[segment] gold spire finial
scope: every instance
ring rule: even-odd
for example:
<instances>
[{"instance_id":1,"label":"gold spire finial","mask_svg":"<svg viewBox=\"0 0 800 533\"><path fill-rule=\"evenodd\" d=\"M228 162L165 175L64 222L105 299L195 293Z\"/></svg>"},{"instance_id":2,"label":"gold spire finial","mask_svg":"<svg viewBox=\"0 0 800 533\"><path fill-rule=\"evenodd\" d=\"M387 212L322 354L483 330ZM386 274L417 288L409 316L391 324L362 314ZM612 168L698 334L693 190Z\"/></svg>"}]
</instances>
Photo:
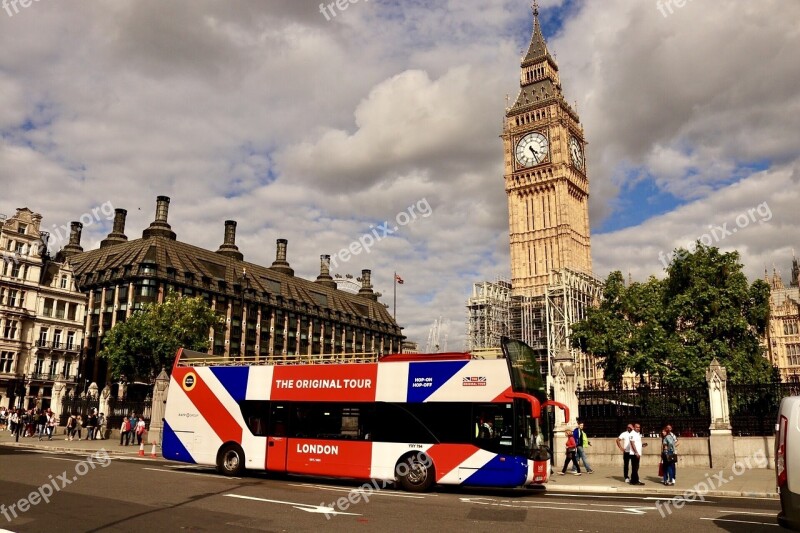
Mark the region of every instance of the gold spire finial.
<instances>
[{"instance_id":1,"label":"gold spire finial","mask_svg":"<svg viewBox=\"0 0 800 533\"><path fill-rule=\"evenodd\" d=\"M539 12L538 9L538 0L533 0L531 7L533 12L534 17L538 17Z\"/></svg>"}]
</instances>

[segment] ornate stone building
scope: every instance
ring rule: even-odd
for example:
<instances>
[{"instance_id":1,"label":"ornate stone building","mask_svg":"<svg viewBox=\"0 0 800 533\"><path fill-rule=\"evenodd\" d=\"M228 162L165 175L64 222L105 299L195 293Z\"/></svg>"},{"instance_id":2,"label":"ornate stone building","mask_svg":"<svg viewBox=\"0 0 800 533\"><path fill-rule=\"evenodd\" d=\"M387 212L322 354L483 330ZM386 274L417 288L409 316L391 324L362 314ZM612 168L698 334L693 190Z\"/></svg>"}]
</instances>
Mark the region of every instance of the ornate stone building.
<instances>
[{"instance_id":1,"label":"ornate stone building","mask_svg":"<svg viewBox=\"0 0 800 533\"><path fill-rule=\"evenodd\" d=\"M775 270L771 279L765 271L765 280L770 286L770 317L766 340L767 346L767 355L771 363L779 368L782 381L800 381L800 265L797 258L793 258L792 273L789 287L785 286L779 274Z\"/></svg>"},{"instance_id":2,"label":"ornate stone building","mask_svg":"<svg viewBox=\"0 0 800 533\"><path fill-rule=\"evenodd\" d=\"M285 357L368 352L385 353L401 351L402 331L372 290L370 270L362 271L360 290L355 294L339 290L329 271L329 256L321 256L320 275L313 281L296 277L287 259L287 240L277 240L276 260L268 267L247 262L235 243L236 221L225 221L223 244L215 252L178 241L168 222L169 197L159 196L154 220L139 239L129 241L125 233L126 210L117 208L112 231L96 250L84 252L80 244L81 224L73 221L70 242L61 252L74 266L80 289L88 294L88 316L86 322L84 375L102 389L107 373L105 361L96 358L104 333L147 303L161 302L169 291L202 298L224 319L224 326L209 331L210 353L227 357L245 356L262 361Z\"/></svg>"},{"instance_id":3,"label":"ornate stone building","mask_svg":"<svg viewBox=\"0 0 800 533\"><path fill-rule=\"evenodd\" d=\"M544 297L552 272L566 268L577 272L592 273L588 205L589 188L585 152L586 142L578 114L567 102L562 92L557 65L547 48L538 19L538 8L534 7L534 30L529 48L521 63L520 92L514 104L506 111L503 135L505 170L505 188L508 197L512 287L512 295Z\"/></svg>"},{"instance_id":4,"label":"ornate stone building","mask_svg":"<svg viewBox=\"0 0 800 533\"><path fill-rule=\"evenodd\" d=\"M20 208L12 218L0 221L0 252L2 259L0 266L0 386L0 405L49 408L54 389L74 388L78 380L78 363L82 346L86 297L76 289L71 265L67 262L52 262L47 254L48 234L40 229L42 216L26 208Z\"/></svg>"}]
</instances>

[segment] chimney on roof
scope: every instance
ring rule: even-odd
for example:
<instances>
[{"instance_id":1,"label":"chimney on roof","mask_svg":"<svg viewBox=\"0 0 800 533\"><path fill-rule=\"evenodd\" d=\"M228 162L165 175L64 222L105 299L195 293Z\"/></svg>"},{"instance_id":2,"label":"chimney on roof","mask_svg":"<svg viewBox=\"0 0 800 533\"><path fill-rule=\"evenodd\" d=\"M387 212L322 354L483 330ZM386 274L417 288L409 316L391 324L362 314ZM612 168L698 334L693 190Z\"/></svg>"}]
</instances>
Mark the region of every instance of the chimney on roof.
<instances>
[{"instance_id":1,"label":"chimney on roof","mask_svg":"<svg viewBox=\"0 0 800 533\"><path fill-rule=\"evenodd\" d=\"M337 284L333 279L330 274L330 255L320 255L320 273L315 282L326 287L337 289Z\"/></svg>"},{"instance_id":2,"label":"chimney on roof","mask_svg":"<svg viewBox=\"0 0 800 533\"><path fill-rule=\"evenodd\" d=\"M149 227L143 231L143 238L148 238L158 236L164 237L171 240L176 240L176 234L172 231L170 226L167 221L170 198L166 196L158 196L155 220L151 223Z\"/></svg>"},{"instance_id":3,"label":"chimney on roof","mask_svg":"<svg viewBox=\"0 0 800 533\"><path fill-rule=\"evenodd\" d=\"M239 250L235 243L236 231L237 222L232 220L225 220L225 227L224 242L216 252L216 253L242 261L243 259L243 255Z\"/></svg>"},{"instance_id":4,"label":"chimney on roof","mask_svg":"<svg viewBox=\"0 0 800 533\"><path fill-rule=\"evenodd\" d=\"M115 211L115 215L112 232L99 244L101 248L127 242L128 238L124 233L127 211L124 209L117 208Z\"/></svg>"},{"instance_id":5,"label":"chimney on roof","mask_svg":"<svg viewBox=\"0 0 800 533\"><path fill-rule=\"evenodd\" d=\"M362 285L359 290L358 295L377 301L377 296L374 294L371 282L371 270L367 269L363 269L361 278Z\"/></svg>"},{"instance_id":6,"label":"chimney on roof","mask_svg":"<svg viewBox=\"0 0 800 533\"><path fill-rule=\"evenodd\" d=\"M71 229L69 242L61 251L61 257L66 258L84 251L80 244L83 224L77 221L72 221L70 227Z\"/></svg>"},{"instance_id":7,"label":"chimney on roof","mask_svg":"<svg viewBox=\"0 0 800 533\"><path fill-rule=\"evenodd\" d=\"M290 276L294 276L294 271L290 266L286 259L287 257L287 249L288 241L285 239L277 239L277 248L276 259L269 268L276 271Z\"/></svg>"}]
</instances>

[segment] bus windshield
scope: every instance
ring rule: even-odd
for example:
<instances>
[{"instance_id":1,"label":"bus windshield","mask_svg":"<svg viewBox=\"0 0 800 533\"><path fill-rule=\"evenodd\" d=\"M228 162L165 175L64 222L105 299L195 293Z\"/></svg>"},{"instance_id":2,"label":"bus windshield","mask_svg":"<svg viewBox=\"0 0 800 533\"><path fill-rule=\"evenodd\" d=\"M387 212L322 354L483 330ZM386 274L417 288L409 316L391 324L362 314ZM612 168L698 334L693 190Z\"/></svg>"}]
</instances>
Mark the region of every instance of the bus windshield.
<instances>
[{"instance_id":1,"label":"bus windshield","mask_svg":"<svg viewBox=\"0 0 800 533\"><path fill-rule=\"evenodd\" d=\"M528 394L543 402L547 400L547 395L544 381L541 374L540 365L535 356L533 349L521 341L503 338L502 343L503 352L508 362L513 391Z\"/></svg>"}]
</instances>

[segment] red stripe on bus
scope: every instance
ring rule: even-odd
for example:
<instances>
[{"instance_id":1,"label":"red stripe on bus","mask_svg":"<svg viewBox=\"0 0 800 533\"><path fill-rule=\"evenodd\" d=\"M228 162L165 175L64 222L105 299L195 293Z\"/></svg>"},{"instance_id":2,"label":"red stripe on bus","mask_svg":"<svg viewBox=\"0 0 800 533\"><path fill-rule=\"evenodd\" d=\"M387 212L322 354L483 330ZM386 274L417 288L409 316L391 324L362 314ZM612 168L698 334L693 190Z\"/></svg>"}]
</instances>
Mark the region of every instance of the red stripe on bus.
<instances>
[{"instance_id":1,"label":"red stripe on bus","mask_svg":"<svg viewBox=\"0 0 800 533\"><path fill-rule=\"evenodd\" d=\"M430 456L433 461L436 474L436 482L440 480L478 451L475 446L466 444L437 444L428 449L426 453Z\"/></svg>"},{"instance_id":2,"label":"red stripe on bus","mask_svg":"<svg viewBox=\"0 0 800 533\"><path fill-rule=\"evenodd\" d=\"M506 395L514 391L510 385L509 387L491 401L494 403L510 403L511 401L510 397Z\"/></svg>"},{"instance_id":3,"label":"red stripe on bus","mask_svg":"<svg viewBox=\"0 0 800 533\"><path fill-rule=\"evenodd\" d=\"M230 441L241 443L243 429L219 400L216 395L192 368L179 368L172 374L179 384L183 384L185 375L192 371L196 377L191 389L183 388L186 394L201 415L224 443Z\"/></svg>"}]
</instances>

